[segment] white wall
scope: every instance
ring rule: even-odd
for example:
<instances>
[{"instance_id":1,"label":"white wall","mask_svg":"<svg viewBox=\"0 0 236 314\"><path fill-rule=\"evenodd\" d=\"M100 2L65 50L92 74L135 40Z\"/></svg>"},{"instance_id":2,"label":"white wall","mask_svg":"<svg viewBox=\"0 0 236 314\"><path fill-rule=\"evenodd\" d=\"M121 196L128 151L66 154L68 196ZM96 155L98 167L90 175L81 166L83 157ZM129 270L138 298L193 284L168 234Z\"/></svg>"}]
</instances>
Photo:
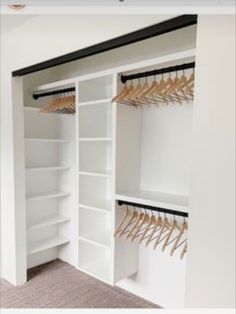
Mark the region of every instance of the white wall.
<instances>
[{"instance_id":1,"label":"white wall","mask_svg":"<svg viewBox=\"0 0 236 314\"><path fill-rule=\"evenodd\" d=\"M191 214L189 220L189 238L187 278L187 307L235 307L235 301L235 17L223 16L200 16L198 23L197 48L197 61L194 118L193 139L193 153L192 182L190 198Z\"/></svg>"},{"instance_id":2,"label":"white wall","mask_svg":"<svg viewBox=\"0 0 236 314\"><path fill-rule=\"evenodd\" d=\"M82 48L126 33L153 24L157 23L169 17L165 16L39 16L28 20L24 23L8 32L6 28L1 36L1 170L1 245L1 275L12 283L17 284L23 282L23 277L19 278L16 277L16 271L17 265L15 264L16 244L16 238L20 241L18 237L23 236L20 232L16 237L15 230L15 202L14 175L18 169L14 169L14 153L16 157L18 152L13 150L18 146L14 147L13 138L13 116L17 120L12 107L12 96L11 89L12 85L11 76L11 71Z\"/></svg>"}]
</instances>

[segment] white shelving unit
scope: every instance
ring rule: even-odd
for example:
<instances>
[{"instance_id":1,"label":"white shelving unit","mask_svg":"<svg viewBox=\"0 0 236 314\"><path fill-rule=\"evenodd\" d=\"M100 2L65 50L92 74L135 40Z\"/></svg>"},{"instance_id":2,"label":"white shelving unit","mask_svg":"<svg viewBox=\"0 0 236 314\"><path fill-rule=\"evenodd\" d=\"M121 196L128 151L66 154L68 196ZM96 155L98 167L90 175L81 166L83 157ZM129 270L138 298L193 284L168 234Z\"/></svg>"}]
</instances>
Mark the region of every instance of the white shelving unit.
<instances>
[{"instance_id":1,"label":"white shelving unit","mask_svg":"<svg viewBox=\"0 0 236 314\"><path fill-rule=\"evenodd\" d=\"M117 284L120 280L133 276L129 284L135 281L135 274L143 267L163 262L158 254L151 253L145 248L119 238L114 238L114 231L124 212L125 206L119 207L115 201L119 200L182 211L188 211L188 187L192 108L191 104L180 106L152 107L137 109L127 105L112 103L112 97L118 93L122 87L120 81L120 75L150 70L161 67L192 61L194 52L190 50L104 71L81 76L71 79L39 86L36 91L48 91L67 87L76 86L76 115L39 113L39 108L32 107L30 102L25 102L30 106L24 108L25 138L25 186L27 245L27 268L59 258L74 266L83 272L111 285ZM170 264L168 260L165 267L167 272ZM177 269L184 276L183 267ZM151 282L150 274L145 274Z\"/></svg>"},{"instance_id":2,"label":"white shelving unit","mask_svg":"<svg viewBox=\"0 0 236 314\"><path fill-rule=\"evenodd\" d=\"M108 75L80 81L79 86L78 121L78 166L79 208L78 259L78 268L82 271L102 280L112 285L111 260L113 254L112 247L112 216L114 211L112 199L112 188L114 172L112 166L112 149L114 142L112 131L112 122L113 106L111 103L111 97L113 94L113 75Z\"/></svg>"},{"instance_id":3,"label":"white shelving unit","mask_svg":"<svg viewBox=\"0 0 236 314\"><path fill-rule=\"evenodd\" d=\"M71 244L72 239L71 235L73 211L72 213L74 193L73 188L74 164L75 146L74 142L75 132L75 119L72 115L64 114L45 114L40 112L40 108L32 107L24 107L25 123L25 166L26 200L27 232L27 264L28 268L48 261L59 257L71 263L71 259L73 248ZM42 89L43 92L48 89ZM50 98L45 100L49 102Z\"/></svg>"}]
</instances>

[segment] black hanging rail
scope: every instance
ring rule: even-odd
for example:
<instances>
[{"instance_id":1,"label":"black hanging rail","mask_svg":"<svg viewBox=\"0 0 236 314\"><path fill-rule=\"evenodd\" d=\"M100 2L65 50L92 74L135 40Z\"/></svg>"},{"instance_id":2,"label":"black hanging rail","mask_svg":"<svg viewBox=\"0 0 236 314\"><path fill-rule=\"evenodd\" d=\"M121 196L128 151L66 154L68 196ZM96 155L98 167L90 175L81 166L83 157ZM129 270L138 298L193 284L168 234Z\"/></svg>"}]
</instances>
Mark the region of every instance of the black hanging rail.
<instances>
[{"instance_id":1,"label":"black hanging rail","mask_svg":"<svg viewBox=\"0 0 236 314\"><path fill-rule=\"evenodd\" d=\"M195 68L195 62L190 62L192 63L187 63L179 65L172 66L164 68L156 69L155 70L138 73L133 74L129 75L121 75L121 81L122 83L126 83L128 80L132 80L136 79L145 78L151 76L174 72L182 70L190 69L191 68Z\"/></svg>"},{"instance_id":2,"label":"black hanging rail","mask_svg":"<svg viewBox=\"0 0 236 314\"><path fill-rule=\"evenodd\" d=\"M162 212L160 213L170 214L175 216L188 217L188 213L187 212L183 212L169 209L167 209L159 207L155 207L153 206L136 203L120 200L118 200L118 205L120 206L125 205L142 208L147 209L153 211Z\"/></svg>"},{"instance_id":3,"label":"black hanging rail","mask_svg":"<svg viewBox=\"0 0 236 314\"><path fill-rule=\"evenodd\" d=\"M72 87L63 89L57 90L55 90L43 93L34 93L32 96L36 101L38 98L45 97L49 96L54 95L62 94L75 91L75 87Z\"/></svg>"}]
</instances>

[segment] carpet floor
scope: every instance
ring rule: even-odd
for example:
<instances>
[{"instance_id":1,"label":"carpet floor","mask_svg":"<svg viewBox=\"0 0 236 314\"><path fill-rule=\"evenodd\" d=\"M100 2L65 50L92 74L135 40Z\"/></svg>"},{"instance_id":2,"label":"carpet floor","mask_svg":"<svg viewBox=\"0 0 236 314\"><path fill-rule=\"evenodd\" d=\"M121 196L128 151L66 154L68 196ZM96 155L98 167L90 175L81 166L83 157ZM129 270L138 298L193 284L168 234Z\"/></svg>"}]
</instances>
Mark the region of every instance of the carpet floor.
<instances>
[{"instance_id":1,"label":"carpet floor","mask_svg":"<svg viewBox=\"0 0 236 314\"><path fill-rule=\"evenodd\" d=\"M21 286L16 287L1 279L1 307L4 308L157 308L159 307L125 291L116 287L112 287L81 272L69 265L59 260L58 260L36 267L28 271L28 282Z\"/></svg>"}]
</instances>

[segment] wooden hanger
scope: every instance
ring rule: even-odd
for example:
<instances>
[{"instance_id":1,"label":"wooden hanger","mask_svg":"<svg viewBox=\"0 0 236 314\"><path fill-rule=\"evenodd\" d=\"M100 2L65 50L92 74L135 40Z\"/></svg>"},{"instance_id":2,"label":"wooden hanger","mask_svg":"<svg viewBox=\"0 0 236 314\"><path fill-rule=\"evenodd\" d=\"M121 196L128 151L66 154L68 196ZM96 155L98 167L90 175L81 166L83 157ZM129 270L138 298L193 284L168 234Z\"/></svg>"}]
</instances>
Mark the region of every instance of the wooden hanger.
<instances>
[{"instance_id":1,"label":"wooden hanger","mask_svg":"<svg viewBox=\"0 0 236 314\"><path fill-rule=\"evenodd\" d=\"M171 257L173 255L175 251L180 245L178 245L180 240L182 236L185 231L186 229L187 231L187 223L185 221L185 219L182 225L179 233L175 241L170 253Z\"/></svg>"},{"instance_id":2,"label":"wooden hanger","mask_svg":"<svg viewBox=\"0 0 236 314\"><path fill-rule=\"evenodd\" d=\"M126 224L121 232L120 231L119 237L120 237L125 234L127 229L128 229L128 227L132 225L135 221L138 216L138 214L135 209L134 207L133 212L130 218Z\"/></svg>"},{"instance_id":3,"label":"wooden hanger","mask_svg":"<svg viewBox=\"0 0 236 314\"><path fill-rule=\"evenodd\" d=\"M150 214L149 222L148 222L146 227L143 233L139 242L140 245L145 238L146 238L146 234L151 230L154 229L156 222L156 218L153 214L153 211L151 216Z\"/></svg>"},{"instance_id":4,"label":"wooden hanger","mask_svg":"<svg viewBox=\"0 0 236 314\"><path fill-rule=\"evenodd\" d=\"M162 217L160 215L159 213L158 218L156 218L156 221L153 229L146 243L146 248L155 238L154 236L156 232L160 230L163 224Z\"/></svg>"},{"instance_id":5,"label":"wooden hanger","mask_svg":"<svg viewBox=\"0 0 236 314\"><path fill-rule=\"evenodd\" d=\"M132 80L130 85L126 90L116 101L116 102L125 104L129 104L127 100L127 99L132 92L133 92L134 88L134 87Z\"/></svg>"},{"instance_id":6,"label":"wooden hanger","mask_svg":"<svg viewBox=\"0 0 236 314\"><path fill-rule=\"evenodd\" d=\"M136 230L132 236L131 240L133 243L134 239L138 236L137 235L146 222L147 222L148 218L148 214L145 212L142 217L138 226L137 226Z\"/></svg>"},{"instance_id":7,"label":"wooden hanger","mask_svg":"<svg viewBox=\"0 0 236 314\"><path fill-rule=\"evenodd\" d=\"M177 227L177 225L178 227L177 222L175 218L174 219L171 226L170 231L168 234L162 247L162 251L164 252L165 248L172 242L174 241L169 242L170 239L174 231Z\"/></svg>"},{"instance_id":8,"label":"wooden hanger","mask_svg":"<svg viewBox=\"0 0 236 314\"><path fill-rule=\"evenodd\" d=\"M129 210L128 206L126 206L126 210L122 219L120 223L116 229L114 233L114 236L118 235L118 233L122 231L122 226L126 220L127 218L130 214L130 210Z\"/></svg>"},{"instance_id":9,"label":"wooden hanger","mask_svg":"<svg viewBox=\"0 0 236 314\"><path fill-rule=\"evenodd\" d=\"M119 100L123 95L124 94L127 92L128 88L127 82L126 81L125 86L121 91L119 94L114 97L113 96L112 102L115 102Z\"/></svg>"},{"instance_id":10,"label":"wooden hanger","mask_svg":"<svg viewBox=\"0 0 236 314\"><path fill-rule=\"evenodd\" d=\"M169 230L168 229L170 226L167 218L165 215L165 218L163 222L162 226L157 237L156 238L156 239L153 249L156 249L157 245L161 243L166 237L169 234L165 235L164 234ZM164 237L162 237L163 235L164 235Z\"/></svg>"},{"instance_id":11,"label":"wooden hanger","mask_svg":"<svg viewBox=\"0 0 236 314\"><path fill-rule=\"evenodd\" d=\"M132 232L133 233L136 228L137 228L139 223L142 221L144 214L141 210L138 214L138 215L133 226L128 233L126 237L126 241L129 237L132 237L133 236Z\"/></svg>"},{"instance_id":12,"label":"wooden hanger","mask_svg":"<svg viewBox=\"0 0 236 314\"><path fill-rule=\"evenodd\" d=\"M187 240L185 244L185 245L181 253L180 259L181 258L182 260L184 256L187 252Z\"/></svg>"}]
</instances>

